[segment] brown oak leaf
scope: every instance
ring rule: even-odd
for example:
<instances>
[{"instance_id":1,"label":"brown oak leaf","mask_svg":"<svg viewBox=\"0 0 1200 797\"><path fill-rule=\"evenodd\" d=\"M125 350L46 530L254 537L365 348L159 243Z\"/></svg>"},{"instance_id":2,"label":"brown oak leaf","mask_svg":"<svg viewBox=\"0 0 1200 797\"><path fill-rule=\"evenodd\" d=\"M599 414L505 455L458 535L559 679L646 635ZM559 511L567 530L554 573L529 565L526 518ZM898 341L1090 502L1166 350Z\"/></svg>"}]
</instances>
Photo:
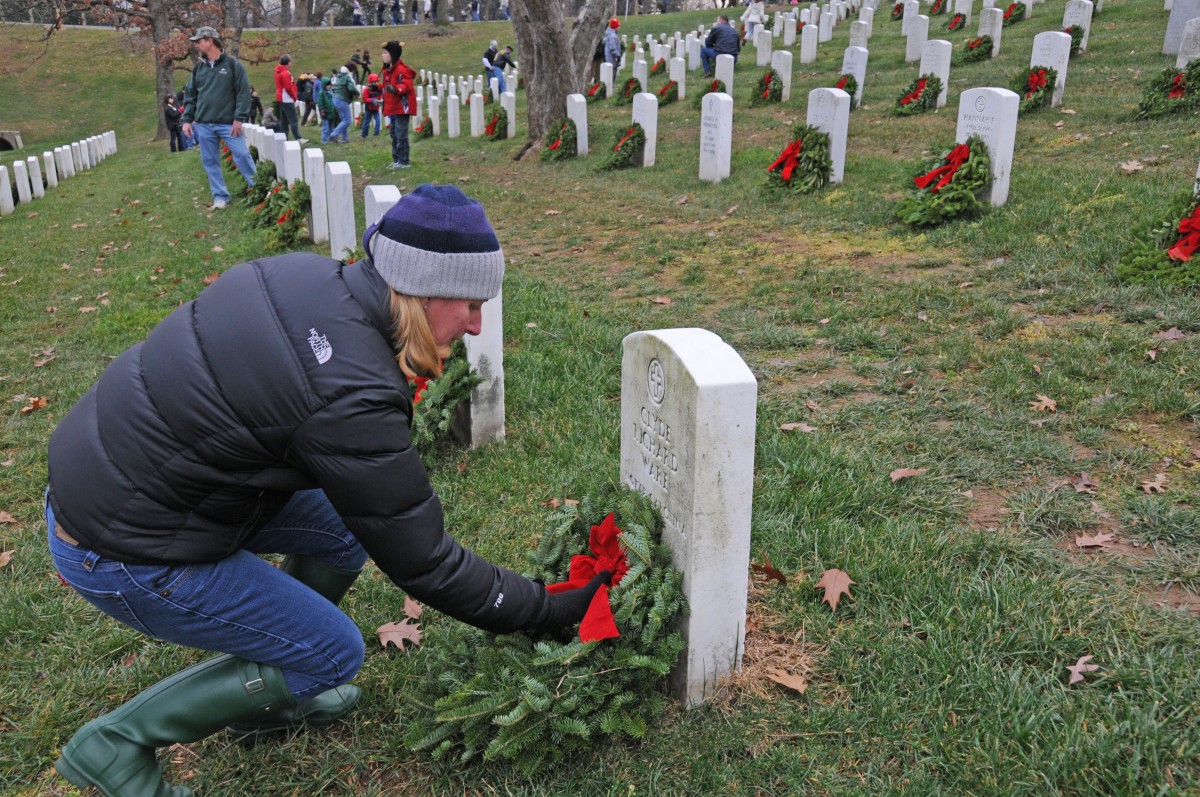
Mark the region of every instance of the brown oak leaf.
<instances>
[{"instance_id":1,"label":"brown oak leaf","mask_svg":"<svg viewBox=\"0 0 1200 797\"><path fill-rule=\"evenodd\" d=\"M1043 395L1039 394L1036 400L1029 403L1029 408L1035 411L1048 412L1052 413L1057 411L1057 404L1055 400Z\"/></svg>"},{"instance_id":2,"label":"brown oak leaf","mask_svg":"<svg viewBox=\"0 0 1200 797\"><path fill-rule=\"evenodd\" d=\"M48 401L45 397L36 396L29 399L29 403L20 409L20 414L26 415L48 406Z\"/></svg>"},{"instance_id":3,"label":"brown oak leaf","mask_svg":"<svg viewBox=\"0 0 1200 797\"><path fill-rule=\"evenodd\" d=\"M406 595L403 610L405 615L413 620L417 620L423 615L423 605Z\"/></svg>"},{"instance_id":4,"label":"brown oak leaf","mask_svg":"<svg viewBox=\"0 0 1200 797\"><path fill-rule=\"evenodd\" d=\"M202 283L207 286L208 285L212 285L220 276L220 272L214 272L207 275L202 279Z\"/></svg>"},{"instance_id":5,"label":"brown oak leaf","mask_svg":"<svg viewBox=\"0 0 1200 797\"><path fill-rule=\"evenodd\" d=\"M787 584L787 577L773 565L768 556L764 556L764 565L751 564L752 571L763 575L770 579L776 580L783 585Z\"/></svg>"},{"instance_id":6,"label":"brown oak leaf","mask_svg":"<svg viewBox=\"0 0 1200 797\"><path fill-rule=\"evenodd\" d=\"M5 511L0 511L0 524L5 524L18 522L14 516L9 513Z\"/></svg>"},{"instance_id":7,"label":"brown oak leaf","mask_svg":"<svg viewBox=\"0 0 1200 797\"><path fill-rule=\"evenodd\" d=\"M1077 476L1071 476L1068 480L1077 493L1082 493L1095 494L1096 484L1090 478L1086 472L1082 472Z\"/></svg>"},{"instance_id":8,"label":"brown oak leaf","mask_svg":"<svg viewBox=\"0 0 1200 797\"><path fill-rule=\"evenodd\" d=\"M381 646L386 648L390 643L402 651L406 650L404 643L408 642L414 645L419 645L422 641L423 635L420 627L417 623L406 620L401 622L388 623L378 628L377 633Z\"/></svg>"},{"instance_id":9,"label":"brown oak leaf","mask_svg":"<svg viewBox=\"0 0 1200 797\"><path fill-rule=\"evenodd\" d=\"M805 423L801 422L790 422L782 424L779 428L784 431L791 431L795 430L805 433L812 433L816 431L816 428Z\"/></svg>"},{"instance_id":10,"label":"brown oak leaf","mask_svg":"<svg viewBox=\"0 0 1200 797\"><path fill-rule=\"evenodd\" d=\"M1075 543L1079 548L1102 547L1109 547L1115 539L1115 534L1109 533L1103 533L1090 536L1084 535L1076 537Z\"/></svg>"},{"instance_id":11,"label":"brown oak leaf","mask_svg":"<svg viewBox=\"0 0 1200 797\"><path fill-rule=\"evenodd\" d=\"M901 468L892 471L890 474L890 480L894 483L907 478L918 476L925 474L929 470L926 468Z\"/></svg>"},{"instance_id":12,"label":"brown oak leaf","mask_svg":"<svg viewBox=\"0 0 1200 797\"><path fill-rule=\"evenodd\" d=\"M1185 339L1188 336L1177 327L1173 327L1165 331L1157 333L1157 337L1163 340L1172 341Z\"/></svg>"},{"instance_id":13,"label":"brown oak leaf","mask_svg":"<svg viewBox=\"0 0 1200 797\"><path fill-rule=\"evenodd\" d=\"M825 594L822 600L831 606L831 610L835 611L843 594L852 598L849 588L854 583L845 572L839 569L828 569L823 574L814 588L824 590Z\"/></svg>"},{"instance_id":14,"label":"brown oak leaf","mask_svg":"<svg viewBox=\"0 0 1200 797\"><path fill-rule=\"evenodd\" d=\"M1069 685L1085 680L1085 673L1094 671L1099 669L1099 665L1086 663L1094 657L1089 655L1081 657L1074 665L1066 667L1071 673L1069 680Z\"/></svg>"},{"instance_id":15,"label":"brown oak leaf","mask_svg":"<svg viewBox=\"0 0 1200 797\"><path fill-rule=\"evenodd\" d=\"M774 682L793 690L801 694L804 694L809 685L802 675L794 675L782 669L775 668L767 671L768 678Z\"/></svg>"},{"instance_id":16,"label":"brown oak leaf","mask_svg":"<svg viewBox=\"0 0 1200 797\"><path fill-rule=\"evenodd\" d=\"M655 304L667 306L673 304L673 300L668 297L660 296L653 299L652 302Z\"/></svg>"},{"instance_id":17,"label":"brown oak leaf","mask_svg":"<svg viewBox=\"0 0 1200 797\"><path fill-rule=\"evenodd\" d=\"M0 568L4 568L8 564L15 552L16 551L0 551Z\"/></svg>"},{"instance_id":18,"label":"brown oak leaf","mask_svg":"<svg viewBox=\"0 0 1200 797\"><path fill-rule=\"evenodd\" d=\"M1144 481L1141 486L1142 491L1148 494L1160 493L1165 493L1165 488L1167 477L1165 473L1157 473L1154 479L1149 481Z\"/></svg>"}]
</instances>

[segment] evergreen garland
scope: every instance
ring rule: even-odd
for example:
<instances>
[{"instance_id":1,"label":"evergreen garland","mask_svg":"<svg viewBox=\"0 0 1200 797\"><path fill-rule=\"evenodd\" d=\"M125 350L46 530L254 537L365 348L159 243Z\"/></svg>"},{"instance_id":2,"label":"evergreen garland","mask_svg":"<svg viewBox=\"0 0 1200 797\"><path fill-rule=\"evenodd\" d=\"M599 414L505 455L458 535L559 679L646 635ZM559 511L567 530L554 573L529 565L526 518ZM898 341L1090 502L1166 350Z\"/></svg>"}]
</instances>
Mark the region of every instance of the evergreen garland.
<instances>
[{"instance_id":1,"label":"evergreen garland","mask_svg":"<svg viewBox=\"0 0 1200 797\"><path fill-rule=\"evenodd\" d=\"M495 141L506 139L508 130L508 119L506 110L502 107L495 110L491 120L487 125L484 132L487 139Z\"/></svg>"},{"instance_id":2,"label":"evergreen garland","mask_svg":"<svg viewBox=\"0 0 1200 797\"><path fill-rule=\"evenodd\" d=\"M660 107L670 104L678 100L678 81L671 80L660 89L658 90L657 95Z\"/></svg>"},{"instance_id":3,"label":"evergreen garland","mask_svg":"<svg viewBox=\"0 0 1200 797\"><path fill-rule=\"evenodd\" d=\"M577 128L574 122L569 119L562 119L559 123L551 127L545 138L545 145L540 154L541 159L549 161L561 160L576 157L578 153Z\"/></svg>"},{"instance_id":4,"label":"evergreen garland","mask_svg":"<svg viewBox=\"0 0 1200 797\"><path fill-rule=\"evenodd\" d=\"M642 126L638 123L634 123L618 133L618 139L610 151L602 167L605 171L626 167L631 163L635 155L643 151L646 141L646 135Z\"/></svg>"},{"instance_id":5,"label":"evergreen garland","mask_svg":"<svg viewBox=\"0 0 1200 797\"><path fill-rule=\"evenodd\" d=\"M934 226L950 220L983 211L985 207L979 196L983 189L991 182L990 159L986 145L978 134L974 134L965 142L970 154L949 174L950 180L942 185L947 173L937 174L935 170L952 169L960 144L953 147L912 179L915 187L920 180L929 183L923 188L919 187L898 202L897 215L903 222L913 226ZM935 183L932 178L940 178Z\"/></svg>"},{"instance_id":6,"label":"evergreen garland","mask_svg":"<svg viewBox=\"0 0 1200 797\"><path fill-rule=\"evenodd\" d=\"M948 31L953 32L965 27L966 21L966 15L963 13L955 13L950 19L946 26Z\"/></svg>"},{"instance_id":7,"label":"evergreen garland","mask_svg":"<svg viewBox=\"0 0 1200 797\"><path fill-rule=\"evenodd\" d=\"M423 457L430 455L446 438L455 418L458 406L469 399L472 389L484 380L472 369L466 356L465 346L460 339L452 344L450 355L443 364L442 375L434 379L421 379L410 383L410 393L413 399L413 417L410 426L410 439Z\"/></svg>"},{"instance_id":8,"label":"evergreen garland","mask_svg":"<svg viewBox=\"0 0 1200 797\"><path fill-rule=\"evenodd\" d=\"M1068 33L1071 37L1072 41L1070 51L1070 59L1079 53L1083 41L1084 31L1082 25L1070 25L1062 31Z\"/></svg>"},{"instance_id":9,"label":"evergreen garland","mask_svg":"<svg viewBox=\"0 0 1200 797\"><path fill-rule=\"evenodd\" d=\"M433 126L431 118L427 115L426 115L420 124L413 130L416 139L422 139L433 137Z\"/></svg>"},{"instance_id":10,"label":"evergreen garland","mask_svg":"<svg viewBox=\"0 0 1200 797\"><path fill-rule=\"evenodd\" d=\"M782 80L778 72L771 67L759 79L750 103L752 107L770 103L779 103L782 99Z\"/></svg>"},{"instance_id":11,"label":"evergreen garland","mask_svg":"<svg viewBox=\"0 0 1200 797\"><path fill-rule=\"evenodd\" d=\"M305 219L311 211L311 191L305 182L298 180L289 188L284 180L275 180L267 191L265 199L253 207L248 218L250 226L268 229L267 249L273 251L293 248L303 232ZM258 181L256 173L256 186Z\"/></svg>"},{"instance_id":12,"label":"evergreen garland","mask_svg":"<svg viewBox=\"0 0 1200 797\"><path fill-rule=\"evenodd\" d=\"M1013 81L1012 90L1022 97L1019 112L1022 114L1038 110L1050 104L1057 83L1057 71L1050 67L1036 65L1022 71Z\"/></svg>"},{"instance_id":13,"label":"evergreen garland","mask_svg":"<svg viewBox=\"0 0 1200 797\"><path fill-rule=\"evenodd\" d=\"M928 16L933 16L943 14L947 12L947 0L935 0L927 12Z\"/></svg>"},{"instance_id":14,"label":"evergreen garland","mask_svg":"<svg viewBox=\"0 0 1200 797\"><path fill-rule=\"evenodd\" d=\"M1200 108L1200 59L1192 59L1181 69L1171 67L1164 70L1151 80L1134 116L1135 119L1149 119L1180 112Z\"/></svg>"},{"instance_id":15,"label":"evergreen garland","mask_svg":"<svg viewBox=\"0 0 1200 797\"><path fill-rule=\"evenodd\" d=\"M844 73L840 75L834 87L845 91L850 97L850 108L853 110L858 107L858 99L856 95L858 87L857 81L853 74Z\"/></svg>"},{"instance_id":16,"label":"evergreen garland","mask_svg":"<svg viewBox=\"0 0 1200 797\"><path fill-rule=\"evenodd\" d=\"M244 204L252 208L256 208L264 204L271 190L277 179L276 167L273 161L268 160L257 164L254 181L245 191ZM230 163L233 156L230 154Z\"/></svg>"},{"instance_id":17,"label":"evergreen garland","mask_svg":"<svg viewBox=\"0 0 1200 797\"><path fill-rule=\"evenodd\" d=\"M607 98L607 85L602 81L597 81L589 87L585 93L585 99L589 104Z\"/></svg>"},{"instance_id":18,"label":"evergreen garland","mask_svg":"<svg viewBox=\"0 0 1200 797\"><path fill-rule=\"evenodd\" d=\"M897 99L893 111L898 115L907 116L915 115L936 108L937 100L943 88L940 78L930 72L917 77Z\"/></svg>"},{"instance_id":19,"label":"evergreen garland","mask_svg":"<svg viewBox=\"0 0 1200 797\"><path fill-rule=\"evenodd\" d=\"M674 570L670 550L661 541L663 522L647 497L612 485L550 515L549 529L531 556L532 576L548 584L565 581L571 556L588 553L589 532L611 511L622 533L617 537L631 568L608 594L621 637L584 644L573 629L553 638L533 639L521 633L495 636L459 623L428 634L422 652L426 670L419 685L403 693L412 713L404 743L411 752L428 751L433 759L458 764L482 761L509 761L528 778L590 749L603 737L643 738L662 701L660 683L686 645L675 624L687 609L681 590L682 574Z\"/></svg>"},{"instance_id":20,"label":"evergreen garland","mask_svg":"<svg viewBox=\"0 0 1200 797\"><path fill-rule=\"evenodd\" d=\"M1025 2L1012 2L1006 9L1003 15L1002 27L1007 27L1022 21L1026 18L1027 8Z\"/></svg>"},{"instance_id":21,"label":"evergreen garland","mask_svg":"<svg viewBox=\"0 0 1200 797\"><path fill-rule=\"evenodd\" d=\"M697 108L702 107L703 98L708 94L714 92L726 93L727 89L726 84L722 80L715 79L705 81L694 102Z\"/></svg>"},{"instance_id":22,"label":"evergreen garland","mask_svg":"<svg viewBox=\"0 0 1200 797\"><path fill-rule=\"evenodd\" d=\"M797 123L791 128L791 139L776 160L767 168L769 184L773 187L790 189L800 193L809 193L827 185L832 172L829 135L810 125Z\"/></svg>"},{"instance_id":23,"label":"evergreen garland","mask_svg":"<svg viewBox=\"0 0 1200 797\"><path fill-rule=\"evenodd\" d=\"M641 81L634 77L631 77L626 81L621 90L615 93L614 102L617 106L630 104L635 96L643 91Z\"/></svg>"},{"instance_id":24,"label":"evergreen garland","mask_svg":"<svg viewBox=\"0 0 1200 797\"><path fill-rule=\"evenodd\" d=\"M966 41L960 55L959 64L963 64L974 63L992 58L992 51L994 42L992 37L987 35Z\"/></svg>"},{"instance_id":25,"label":"evergreen garland","mask_svg":"<svg viewBox=\"0 0 1200 797\"><path fill-rule=\"evenodd\" d=\"M1200 255L1192 255L1186 260L1172 258L1167 252L1181 243L1194 243L1200 235L1194 228L1199 222L1189 222L1200 207L1200 197L1193 190L1182 195L1170 205L1165 218L1139 224L1133 231L1135 242L1123 255L1117 266L1117 275L1121 280L1131 283L1157 283L1189 288L1200 287Z\"/></svg>"},{"instance_id":26,"label":"evergreen garland","mask_svg":"<svg viewBox=\"0 0 1200 797\"><path fill-rule=\"evenodd\" d=\"M649 75L652 76L660 75L665 73L667 66L664 58L659 58L653 65L649 71Z\"/></svg>"}]
</instances>

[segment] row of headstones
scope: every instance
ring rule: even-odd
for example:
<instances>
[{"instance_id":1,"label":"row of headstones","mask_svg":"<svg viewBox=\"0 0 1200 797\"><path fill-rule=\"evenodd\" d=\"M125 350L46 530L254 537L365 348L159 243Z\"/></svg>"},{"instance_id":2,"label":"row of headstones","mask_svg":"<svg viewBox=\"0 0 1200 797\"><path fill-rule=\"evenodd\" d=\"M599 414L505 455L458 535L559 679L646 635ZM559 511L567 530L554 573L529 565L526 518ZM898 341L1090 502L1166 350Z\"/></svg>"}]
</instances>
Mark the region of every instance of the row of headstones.
<instances>
[{"instance_id":1,"label":"row of headstones","mask_svg":"<svg viewBox=\"0 0 1200 797\"><path fill-rule=\"evenodd\" d=\"M1163 54L1177 54L1176 68L1182 69L1190 59L1200 58L1200 0L1167 0L1165 9L1170 11L1166 33L1164 39Z\"/></svg>"},{"instance_id":2,"label":"row of headstones","mask_svg":"<svg viewBox=\"0 0 1200 797\"><path fill-rule=\"evenodd\" d=\"M41 162L35 155L13 161L11 181L7 166L0 165L0 216L13 213L15 209L12 194L14 184L17 192L17 203L23 205L44 197L46 189L56 188L61 180L72 178L79 172L90 169L109 156L116 153L117 147L115 130L103 133L43 152Z\"/></svg>"}]
</instances>

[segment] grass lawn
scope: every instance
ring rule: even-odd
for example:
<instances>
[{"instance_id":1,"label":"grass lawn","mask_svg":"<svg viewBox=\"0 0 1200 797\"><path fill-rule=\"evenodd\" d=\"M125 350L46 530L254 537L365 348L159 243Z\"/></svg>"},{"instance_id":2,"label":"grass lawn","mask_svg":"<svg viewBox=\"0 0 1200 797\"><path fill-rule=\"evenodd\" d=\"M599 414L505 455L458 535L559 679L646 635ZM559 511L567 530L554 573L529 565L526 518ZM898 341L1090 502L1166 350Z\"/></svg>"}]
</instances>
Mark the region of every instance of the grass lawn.
<instances>
[{"instance_id":1,"label":"grass lawn","mask_svg":"<svg viewBox=\"0 0 1200 797\"><path fill-rule=\"evenodd\" d=\"M797 64L789 103L748 108L759 74L748 49L736 77L732 177L716 186L698 181L699 113L690 97L660 110L656 167L603 173L598 165L630 115L609 101L589 106L592 155L560 164L512 160L522 141L416 141L402 191L424 182L455 182L486 206L509 259L504 301L508 440L477 450L446 450L429 464L454 534L478 552L517 569L546 527L545 502L617 477L621 338L638 329L702 326L723 336L760 380L752 552L788 574L787 586L750 578L752 623L744 671L702 709L668 708L639 743L607 744L534 782L497 763L447 769L405 751L406 694L422 677L422 654L374 647L374 628L401 617L404 596L371 568L344 604L369 641L361 707L347 723L244 750L221 735L163 752L169 777L209 796L324 795L1093 795L1200 794L1200 680L1196 679L1200 581L1200 308L1196 293L1119 284L1114 267L1142 224L1192 187L1200 145L1197 114L1134 122L1143 85L1175 59L1160 54L1167 18L1159 0L1109 0L1093 24L1088 51L1071 61L1063 107L1021 117L1008 204L977 218L918 233L896 223L893 209L924 157L952 143L959 92L977 86L1009 86L1028 64L1034 34L1059 27L1065 2L1050 0L1005 32L997 60L952 68L946 109L907 119L890 108L917 73L885 3L876 17L862 108L852 112L844 183L804 197L767 191L766 170L804 114L808 90L835 83L850 25L842 24L811 66ZM40 511L47 440L57 421L116 355L203 288L206 276L263 253L265 239L239 203L215 214L196 152L169 155L165 141L151 142L157 109L150 56L109 31L64 30L43 45L27 27L0 31L0 121L23 132L27 156L108 128L118 131L119 153L0 221L0 316L5 336L0 361L0 550L13 553L0 575L0 795L79 795L51 767L74 729L204 654L158 643L103 617L59 583L46 553ZM489 39L513 40L507 23L475 23L438 38L410 25L404 59L417 68L473 74ZM290 35L294 71L325 69L386 37L369 28ZM396 180L383 136L325 151L352 164L361 227L363 185ZM621 32L671 34L713 22L711 11L625 19ZM813 587L822 570L838 567L857 582L834 614ZM781 666L811 681L803 696L769 682L765 672ZM1067 667L1089 654L1099 668L1071 686ZM249 67L264 98L275 59ZM1108 547L1079 548L1076 537L1114 534ZM451 621L426 614L427 645ZM934 16L929 36L965 42ZM892 483L895 468L927 468L924 475ZM816 428L809 434L779 428L799 420ZM34 396L49 406L22 414Z\"/></svg>"}]
</instances>

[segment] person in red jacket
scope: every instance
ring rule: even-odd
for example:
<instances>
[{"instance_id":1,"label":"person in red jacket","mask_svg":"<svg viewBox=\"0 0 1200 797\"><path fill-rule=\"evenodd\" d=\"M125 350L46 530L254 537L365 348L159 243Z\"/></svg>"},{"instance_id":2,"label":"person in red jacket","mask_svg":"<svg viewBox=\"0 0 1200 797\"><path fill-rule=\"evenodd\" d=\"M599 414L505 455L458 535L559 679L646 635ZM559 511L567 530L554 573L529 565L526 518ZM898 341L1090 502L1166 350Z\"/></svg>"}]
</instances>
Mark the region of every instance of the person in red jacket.
<instances>
[{"instance_id":1,"label":"person in red jacket","mask_svg":"<svg viewBox=\"0 0 1200 797\"><path fill-rule=\"evenodd\" d=\"M383 102L383 91L377 74L372 73L368 77L367 83L364 87L361 95L364 105L364 109L362 114L361 137L366 139L371 121L374 120L375 136L380 135L381 122L380 113Z\"/></svg>"},{"instance_id":2,"label":"person in red jacket","mask_svg":"<svg viewBox=\"0 0 1200 797\"><path fill-rule=\"evenodd\" d=\"M409 119L416 114L416 97L414 81L415 73L401 58L403 43L393 40L385 43L381 55L384 66L381 76L383 96L383 112L388 118L392 147L392 163L390 169L409 168Z\"/></svg>"},{"instance_id":3,"label":"person in red jacket","mask_svg":"<svg viewBox=\"0 0 1200 797\"><path fill-rule=\"evenodd\" d=\"M288 67L291 60L289 54L283 54L280 58L274 74L276 115L279 120L277 131L286 134L290 131L292 136L295 140L301 140L298 124L298 118L295 104L300 94Z\"/></svg>"}]
</instances>

